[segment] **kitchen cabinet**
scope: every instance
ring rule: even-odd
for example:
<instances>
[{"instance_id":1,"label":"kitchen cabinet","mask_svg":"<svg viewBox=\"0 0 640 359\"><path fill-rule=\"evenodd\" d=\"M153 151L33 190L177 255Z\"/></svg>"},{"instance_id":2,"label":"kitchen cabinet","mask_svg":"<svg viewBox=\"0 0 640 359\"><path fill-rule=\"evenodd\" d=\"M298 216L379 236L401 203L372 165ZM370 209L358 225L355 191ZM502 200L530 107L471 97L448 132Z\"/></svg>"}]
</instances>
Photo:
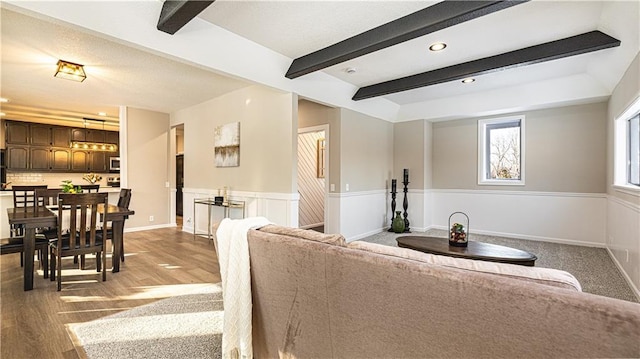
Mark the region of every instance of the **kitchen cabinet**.
<instances>
[{"instance_id":1,"label":"kitchen cabinet","mask_svg":"<svg viewBox=\"0 0 640 359\"><path fill-rule=\"evenodd\" d=\"M89 162L90 152L85 150L77 150L73 149L71 153L71 171L76 172L87 172L89 169Z\"/></svg>"},{"instance_id":2,"label":"kitchen cabinet","mask_svg":"<svg viewBox=\"0 0 640 359\"><path fill-rule=\"evenodd\" d=\"M108 158L109 156L107 152L92 151L90 155L90 172L104 173L108 172Z\"/></svg>"},{"instance_id":3,"label":"kitchen cabinet","mask_svg":"<svg viewBox=\"0 0 640 359\"><path fill-rule=\"evenodd\" d=\"M7 170L28 170L29 150L29 146L9 146L6 148L7 162Z\"/></svg>"},{"instance_id":4,"label":"kitchen cabinet","mask_svg":"<svg viewBox=\"0 0 640 359\"><path fill-rule=\"evenodd\" d=\"M52 148L51 150L50 169L54 171L58 171L69 172L71 168L71 150L63 148Z\"/></svg>"},{"instance_id":5,"label":"kitchen cabinet","mask_svg":"<svg viewBox=\"0 0 640 359\"><path fill-rule=\"evenodd\" d=\"M55 126L51 130L51 145L55 147L70 148L71 136L71 130L69 127Z\"/></svg>"},{"instance_id":6,"label":"kitchen cabinet","mask_svg":"<svg viewBox=\"0 0 640 359\"><path fill-rule=\"evenodd\" d=\"M33 146L47 146L51 145L51 125L30 124L30 144Z\"/></svg>"},{"instance_id":7,"label":"kitchen cabinet","mask_svg":"<svg viewBox=\"0 0 640 359\"><path fill-rule=\"evenodd\" d=\"M22 122L6 121L6 144L14 144L29 145L29 124Z\"/></svg>"},{"instance_id":8,"label":"kitchen cabinet","mask_svg":"<svg viewBox=\"0 0 640 359\"><path fill-rule=\"evenodd\" d=\"M46 147L30 147L30 165L29 169L41 171L45 171L50 169L49 156L50 158L50 149Z\"/></svg>"},{"instance_id":9,"label":"kitchen cabinet","mask_svg":"<svg viewBox=\"0 0 640 359\"><path fill-rule=\"evenodd\" d=\"M119 132L94 129L80 128L7 120L5 141L7 150L7 170L18 171L34 171L76 172L85 173L90 172L105 173L109 172L109 158L118 156L118 151L108 152L96 151L92 148L71 148L71 141L81 141L112 144L119 145Z\"/></svg>"}]
</instances>

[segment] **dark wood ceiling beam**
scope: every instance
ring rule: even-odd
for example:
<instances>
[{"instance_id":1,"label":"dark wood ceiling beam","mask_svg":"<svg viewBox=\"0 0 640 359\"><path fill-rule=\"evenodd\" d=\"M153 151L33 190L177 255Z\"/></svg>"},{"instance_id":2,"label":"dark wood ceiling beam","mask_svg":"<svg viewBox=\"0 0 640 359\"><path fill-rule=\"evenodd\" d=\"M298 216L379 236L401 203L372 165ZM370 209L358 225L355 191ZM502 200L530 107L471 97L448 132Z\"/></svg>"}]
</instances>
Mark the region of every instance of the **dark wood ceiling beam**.
<instances>
[{"instance_id":1,"label":"dark wood ceiling beam","mask_svg":"<svg viewBox=\"0 0 640 359\"><path fill-rule=\"evenodd\" d=\"M619 46L621 41L599 31L594 31L582 34L517 50L489 57L426 72L380 83L360 88L352 98L354 100L361 100L437 84L457 80L512 68L534 64Z\"/></svg>"},{"instance_id":2,"label":"dark wood ceiling beam","mask_svg":"<svg viewBox=\"0 0 640 359\"><path fill-rule=\"evenodd\" d=\"M530 0L478 1L452 1L448 0L436 4L380 26L304 56L294 59L285 76L290 80L360 56L373 52L473 19L529 1Z\"/></svg>"},{"instance_id":3,"label":"dark wood ceiling beam","mask_svg":"<svg viewBox=\"0 0 640 359\"><path fill-rule=\"evenodd\" d=\"M163 4L157 27L158 30L171 34L174 34L206 8L216 0L206 1L208 0L188 0L184 1L170 0L166 0Z\"/></svg>"}]
</instances>

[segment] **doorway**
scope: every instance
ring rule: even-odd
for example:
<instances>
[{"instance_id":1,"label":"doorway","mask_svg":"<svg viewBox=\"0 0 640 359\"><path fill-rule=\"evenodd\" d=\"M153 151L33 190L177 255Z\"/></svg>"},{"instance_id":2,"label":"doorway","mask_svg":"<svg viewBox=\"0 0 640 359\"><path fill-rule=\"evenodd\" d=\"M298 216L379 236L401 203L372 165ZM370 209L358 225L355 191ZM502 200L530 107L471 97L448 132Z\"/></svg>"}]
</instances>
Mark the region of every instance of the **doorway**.
<instances>
[{"instance_id":1,"label":"doorway","mask_svg":"<svg viewBox=\"0 0 640 359\"><path fill-rule=\"evenodd\" d=\"M298 176L297 180L299 196L298 222L300 228L315 230L322 233L325 232L326 185L327 167L327 157L328 149L327 147L326 130L322 127L307 128L299 129L298 138Z\"/></svg>"}]
</instances>

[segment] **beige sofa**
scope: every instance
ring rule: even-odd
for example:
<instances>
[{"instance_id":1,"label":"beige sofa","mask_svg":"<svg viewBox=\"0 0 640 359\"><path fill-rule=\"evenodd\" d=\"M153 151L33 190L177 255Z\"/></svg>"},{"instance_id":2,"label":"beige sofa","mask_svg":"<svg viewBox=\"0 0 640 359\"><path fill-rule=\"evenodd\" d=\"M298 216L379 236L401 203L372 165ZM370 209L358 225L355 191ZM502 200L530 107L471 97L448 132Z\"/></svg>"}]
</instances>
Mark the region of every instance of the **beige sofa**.
<instances>
[{"instance_id":1,"label":"beige sofa","mask_svg":"<svg viewBox=\"0 0 640 359\"><path fill-rule=\"evenodd\" d=\"M431 255L407 249L377 245L358 241L346 244L343 237L271 225L248 233L252 283L253 313L253 343L255 358L491 358L640 357L640 304L583 293L574 277L565 272L548 269L482 262Z\"/></svg>"}]
</instances>

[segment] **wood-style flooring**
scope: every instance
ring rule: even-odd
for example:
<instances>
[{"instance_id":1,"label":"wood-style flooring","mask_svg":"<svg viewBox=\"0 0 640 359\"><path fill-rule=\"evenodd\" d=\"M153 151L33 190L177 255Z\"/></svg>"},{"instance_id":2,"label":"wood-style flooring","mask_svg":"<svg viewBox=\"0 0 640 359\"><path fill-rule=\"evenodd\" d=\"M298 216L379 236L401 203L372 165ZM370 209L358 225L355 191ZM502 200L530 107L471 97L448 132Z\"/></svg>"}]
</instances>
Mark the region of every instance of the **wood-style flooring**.
<instances>
[{"instance_id":1,"label":"wood-style flooring","mask_svg":"<svg viewBox=\"0 0 640 359\"><path fill-rule=\"evenodd\" d=\"M77 351L67 330L67 324L90 321L135 307L170 297L204 284L220 282L219 267L213 243L205 238L198 237L194 240L191 234L179 231L180 227L125 233L125 262L121 264L119 273L113 273L108 269L106 282L102 282L100 276L95 270L95 259L88 258L86 271L75 270L72 258L63 260L62 291L56 292L56 283L42 277L42 270L36 261L37 271L34 276L34 290L23 292L22 270L18 254L0 255L0 299L1 325L0 358L84 358L83 351ZM111 258L109 252L106 266L111 267Z\"/></svg>"}]
</instances>

